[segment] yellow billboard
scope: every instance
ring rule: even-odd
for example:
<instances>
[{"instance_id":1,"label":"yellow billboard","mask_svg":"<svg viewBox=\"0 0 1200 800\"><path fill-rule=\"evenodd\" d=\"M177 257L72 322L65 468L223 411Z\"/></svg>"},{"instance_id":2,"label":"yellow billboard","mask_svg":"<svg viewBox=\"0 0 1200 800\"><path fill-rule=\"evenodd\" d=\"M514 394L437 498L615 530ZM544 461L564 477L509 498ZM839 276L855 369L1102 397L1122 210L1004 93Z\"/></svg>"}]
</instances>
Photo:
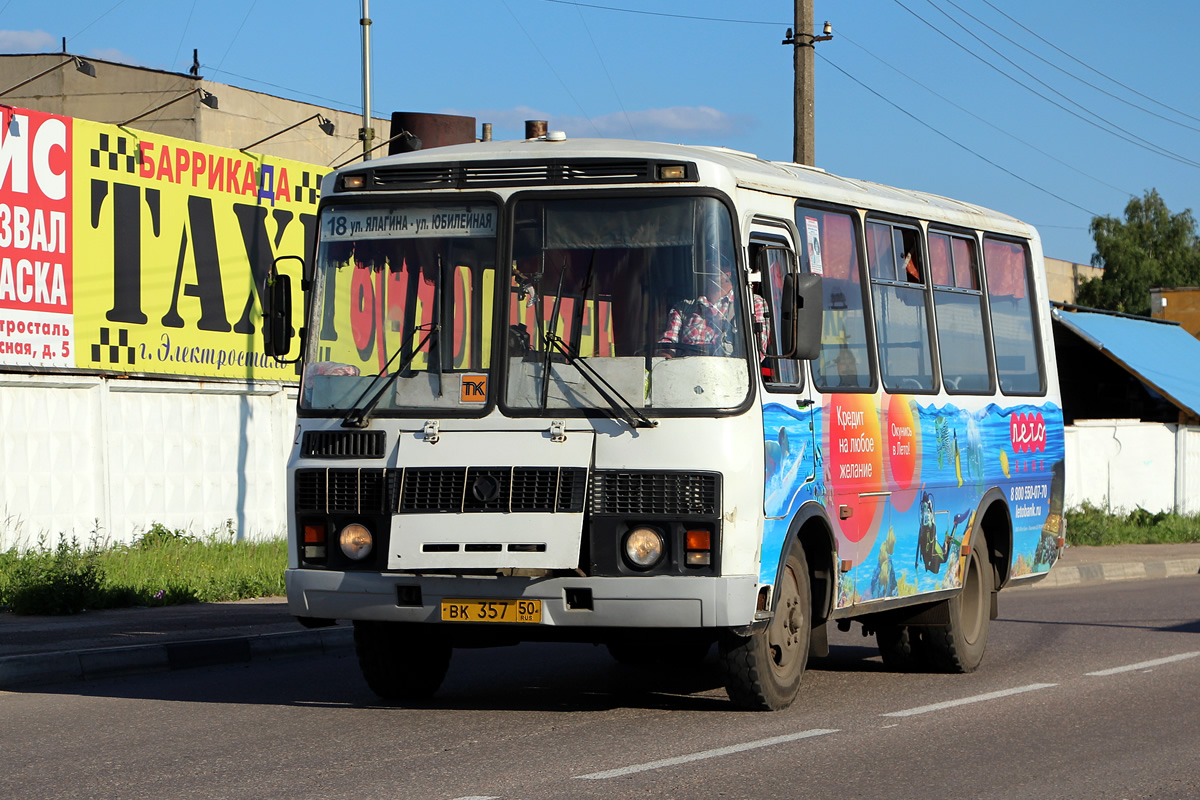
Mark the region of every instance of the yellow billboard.
<instances>
[{"instance_id":1,"label":"yellow billboard","mask_svg":"<svg viewBox=\"0 0 1200 800\"><path fill-rule=\"evenodd\" d=\"M278 364L263 352L261 291L273 260L280 255L308 256L316 231L316 204L325 167L206 145L117 126L9 108L0 138L0 365L168 376L296 381L296 366ZM297 280L293 307L303 307Z\"/></svg>"}]
</instances>

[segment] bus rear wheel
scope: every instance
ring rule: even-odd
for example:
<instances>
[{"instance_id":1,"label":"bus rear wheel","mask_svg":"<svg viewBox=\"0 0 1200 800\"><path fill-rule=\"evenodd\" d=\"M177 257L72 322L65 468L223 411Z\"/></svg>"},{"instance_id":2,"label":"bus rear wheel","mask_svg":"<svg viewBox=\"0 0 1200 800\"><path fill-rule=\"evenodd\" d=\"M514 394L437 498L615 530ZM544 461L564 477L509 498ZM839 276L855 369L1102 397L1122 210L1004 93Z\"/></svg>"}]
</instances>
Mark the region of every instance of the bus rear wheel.
<instances>
[{"instance_id":1,"label":"bus rear wheel","mask_svg":"<svg viewBox=\"0 0 1200 800\"><path fill-rule=\"evenodd\" d=\"M452 649L449 644L438 637L419 633L411 626L395 623L359 620L354 622L354 643L360 669L367 684L374 693L387 702L401 702L428 699L438 690L448 670Z\"/></svg>"},{"instance_id":2,"label":"bus rear wheel","mask_svg":"<svg viewBox=\"0 0 1200 800\"><path fill-rule=\"evenodd\" d=\"M921 653L933 669L945 672L967 673L975 670L982 661L986 647L989 626L993 585L993 573L987 557L982 534L972 536L971 548L965 566L960 593L947 601L950 624L943 626L929 626L922 630Z\"/></svg>"},{"instance_id":3,"label":"bus rear wheel","mask_svg":"<svg viewBox=\"0 0 1200 800\"><path fill-rule=\"evenodd\" d=\"M881 625L875 631L877 644L883 663L888 670L899 672L916 672L927 668L928 664L926 656L927 648L920 627L899 625Z\"/></svg>"},{"instance_id":4,"label":"bus rear wheel","mask_svg":"<svg viewBox=\"0 0 1200 800\"><path fill-rule=\"evenodd\" d=\"M750 710L781 710L790 706L798 694L809 651L812 624L810 580L805 555L801 545L796 541L787 559L777 590L778 599L774 616L768 626L746 637L729 634L721 639L719 648L728 696L736 706Z\"/></svg>"}]
</instances>

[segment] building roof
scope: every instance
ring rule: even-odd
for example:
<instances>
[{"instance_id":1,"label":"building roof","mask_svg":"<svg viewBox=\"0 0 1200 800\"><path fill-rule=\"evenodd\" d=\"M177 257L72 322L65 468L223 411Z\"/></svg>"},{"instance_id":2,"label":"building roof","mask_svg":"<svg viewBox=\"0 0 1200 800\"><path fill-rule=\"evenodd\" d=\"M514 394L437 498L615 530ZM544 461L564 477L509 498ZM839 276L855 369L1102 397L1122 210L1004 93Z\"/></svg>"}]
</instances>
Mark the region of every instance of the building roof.
<instances>
[{"instance_id":1,"label":"building roof","mask_svg":"<svg viewBox=\"0 0 1200 800\"><path fill-rule=\"evenodd\" d=\"M1144 383L1177 406L1193 415L1200 415L1200 372L1193 366L1200 362L1200 341L1176 323L1100 312L1076 311L1053 308L1054 319L1133 374Z\"/></svg>"}]
</instances>

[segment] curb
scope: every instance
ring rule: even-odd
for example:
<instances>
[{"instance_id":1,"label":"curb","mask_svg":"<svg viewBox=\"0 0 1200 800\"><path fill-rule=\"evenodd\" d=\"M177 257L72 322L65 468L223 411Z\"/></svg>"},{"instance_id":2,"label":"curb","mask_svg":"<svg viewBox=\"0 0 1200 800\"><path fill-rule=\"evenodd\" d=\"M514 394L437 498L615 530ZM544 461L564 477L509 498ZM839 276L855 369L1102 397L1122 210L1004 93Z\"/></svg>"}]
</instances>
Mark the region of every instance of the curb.
<instances>
[{"instance_id":1,"label":"curb","mask_svg":"<svg viewBox=\"0 0 1200 800\"><path fill-rule=\"evenodd\" d=\"M1153 561L1092 563L1079 565L1055 565L1045 577L1029 587L1058 587L1084 585L1118 581L1153 579L1195 575L1200 574L1200 558L1183 558Z\"/></svg>"},{"instance_id":2,"label":"curb","mask_svg":"<svg viewBox=\"0 0 1200 800\"><path fill-rule=\"evenodd\" d=\"M77 681L83 681L200 667L242 663L313 654L334 654L353 649L353 630L349 627L326 629L129 646L0 657L0 690Z\"/></svg>"}]
</instances>

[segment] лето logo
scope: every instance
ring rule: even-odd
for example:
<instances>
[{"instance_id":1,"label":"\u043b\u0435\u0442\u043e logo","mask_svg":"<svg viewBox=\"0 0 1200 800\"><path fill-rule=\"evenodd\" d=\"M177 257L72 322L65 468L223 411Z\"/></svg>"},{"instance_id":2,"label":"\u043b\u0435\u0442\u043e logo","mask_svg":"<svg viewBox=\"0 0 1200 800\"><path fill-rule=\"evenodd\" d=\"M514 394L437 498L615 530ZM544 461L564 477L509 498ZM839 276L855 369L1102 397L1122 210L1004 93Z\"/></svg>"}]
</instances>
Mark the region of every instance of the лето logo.
<instances>
[{"instance_id":1,"label":"\u043b\u0435\u0442\u043e logo","mask_svg":"<svg viewBox=\"0 0 1200 800\"><path fill-rule=\"evenodd\" d=\"M1044 419L1040 412L1025 414L1013 414L1010 418L1010 431L1012 446L1015 453L1044 451L1046 447L1046 428Z\"/></svg>"}]
</instances>

